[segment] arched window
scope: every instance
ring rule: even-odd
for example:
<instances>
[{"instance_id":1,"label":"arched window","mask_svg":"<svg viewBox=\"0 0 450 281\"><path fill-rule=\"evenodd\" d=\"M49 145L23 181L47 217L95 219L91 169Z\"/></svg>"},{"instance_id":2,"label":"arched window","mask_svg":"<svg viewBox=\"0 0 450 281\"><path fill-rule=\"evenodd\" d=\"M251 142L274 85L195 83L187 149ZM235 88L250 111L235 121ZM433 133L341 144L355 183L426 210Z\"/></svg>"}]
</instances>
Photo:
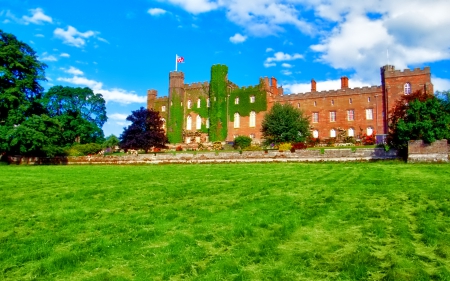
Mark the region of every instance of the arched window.
<instances>
[{"instance_id":1,"label":"arched window","mask_svg":"<svg viewBox=\"0 0 450 281\"><path fill-rule=\"evenodd\" d=\"M335 129L331 129L330 132L330 137L334 138L335 136L336 138L336 133Z\"/></svg>"},{"instance_id":2,"label":"arched window","mask_svg":"<svg viewBox=\"0 0 450 281\"><path fill-rule=\"evenodd\" d=\"M161 111L164 112L166 111L166 106L163 105L161 108Z\"/></svg>"},{"instance_id":3,"label":"arched window","mask_svg":"<svg viewBox=\"0 0 450 281\"><path fill-rule=\"evenodd\" d=\"M354 137L354 129L353 128L349 128L348 131L348 136L350 137Z\"/></svg>"},{"instance_id":4,"label":"arched window","mask_svg":"<svg viewBox=\"0 0 450 281\"><path fill-rule=\"evenodd\" d=\"M411 94L411 84L408 82L409 83L405 83L404 86L404 94L407 95Z\"/></svg>"},{"instance_id":5,"label":"arched window","mask_svg":"<svg viewBox=\"0 0 450 281\"><path fill-rule=\"evenodd\" d=\"M240 117L239 113L236 112L234 115L234 128L239 128L240 126Z\"/></svg>"},{"instance_id":6,"label":"arched window","mask_svg":"<svg viewBox=\"0 0 450 281\"><path fill-rule=\"evenodd\" d=\"M192 119L190 115L188 115L187 118L186 126L186 130L192 130Z\"/></svg>"},{"instance_id":7,"label":"arched window","mask_svg":"<svg viewBox=\"0 0 450 281\"><path fill-rule=\"evenodd\" d=\"M318 130L314 130L313 132L313 136L314 138L318 138L319 137L319 133Z\"/></svg>"},{"instance_id":8,"label":"arched window","mask_svg":"<svg viewBox=\"0 0 450 281\"><path fill-rule=\"evenodd\" d=\"M201 116L199 115L197 115L196 120L196 129L199 130L201 129Z\"/></svg>"},{"instance_id":9,"label":"arched window","mask_svg":"<svg viewBox=\"0 0 450 281\"><path fill-rule=\"evenodd\" d=\"M255 96L250 96L250 103L255 103Z\"/></svg>"},{"instance_id":10,"label":"arched window","mask_svg":"<svg viewBox=\"0 0 450 281\"><path fill-rule=\"evenodd\" d=\"M206 120L206 128L208 128L209 130L210 124L210 120L208 117Z\"/></svg>"},{"instance_id":11,"label":"arched window","mask_svg":"<svg viewBox=\"0 0 450 281\"><path fill-rule=\"evenodd\" d=\"M317 102L315 100L314 102L314 106L317 106Z\"/></svg>"},{"instance_id":12,"label":"arched window","mask_svg":"<svg viewBox=\"0 0 450 281\"><path fill-rule=\"evenodd\" d=\"M349 98L349 104L352 104L352 98Z\"/></svg>"},{"instance_id":13,"label":"arched window","mask_svg":"<svg viewBox=\"0 0 450 281\"><path fill-rule=\"evenodd\" d=\"M334 100L331 100L331 105L334 105Z\"/></svg>"},{"instance_id":14,"label":"arched window","mask_svg":"<svg viewBox=\"0 0 450 281\"><path fill-rule=\"evenodd\" d=\"M192 101L190 100L189 99L187 105L188 109L190 109L192 105Z\"/></svg>"},{"instance_id":15,"label":"arched window","mask_svg":"<svg viewBox=\"0 0 450 281\"><path fill-rule=\"evenodd\" d=\"M163 118L161 118L162 124L162 129L165 129L166 127L166 120Z\"/></svg>"},{"instance_id":16,"label":"arched window","mask_svg":"<svg viewBox=\"0 0 450 281\"><path fill-rule=\"evenodd\" d=\"M255 111L251 111L250 114L249 126L251 127L255 127L256 125L256 113Z\"/></svg>"},{"instance_id":17,"label":"arched window","mask_svg":"<svg viewBox=\"0 0 450 281\"><path fill-rule=\"evenodd\" d=\"M207 107L210 107L210 98L207 98Z\"/></svg>"},{"instance_id":18,"label":"arched window","mask_svg":"<svg viewBox=\"0 0 450 281\"><path fill-rule=\"evenodd\" d=\"M239 104L239 97L236 97L234 102L236 105Z\"/></svg>"},{"instance_id":19,"label":"arched window","mask_svg":"<svg viewBox=\"0 0 450 281\"><path fill-rule=\"evenodd\" d=\"M201 106L201 101L199 98L197 101L197 108L200 108Z\"/></svg>"},{"instance_id":20,"label":"arched window","mask_svg":"<svg viewBox=\"0 0 450 281\"><path fill-rule=\"evenodd\" d=\"M367 130L367 135L370 136L373 134L373 128L372 127L368 127Z\"/></svg>"}]
</instances>

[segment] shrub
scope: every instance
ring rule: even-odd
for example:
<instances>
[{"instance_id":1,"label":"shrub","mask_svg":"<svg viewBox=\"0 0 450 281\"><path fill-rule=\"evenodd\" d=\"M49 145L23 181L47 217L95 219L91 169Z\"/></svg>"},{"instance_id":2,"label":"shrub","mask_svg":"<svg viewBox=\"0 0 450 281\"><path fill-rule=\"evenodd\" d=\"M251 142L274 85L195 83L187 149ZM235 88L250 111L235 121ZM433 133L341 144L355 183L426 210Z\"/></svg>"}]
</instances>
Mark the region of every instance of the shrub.
<instances>
[{"instance_id":1,"label":"shrub","mask_svg":"<svg viewBox=\"0 0 450 281\"><path fill-rule=\"evenodd\" d=\"M343 142L346 143L351 143L355 144L356 142L355 138L350 136L347 136L343 138Z\"/></svg>"},{"instance_id":2,"label":"shrub","mask_svg":"<svg viewBox=\"0 0 450 281\"><path fill-rule=\"evenodd\" d=\"M305 149L307 148L307 145L305 143L301 142L296 142L298 143L293 143L292 145L292 149L296 150Z\"/></svg>"},{"instance_id":3,"label":"shrub","mask_svg":"<svg viewBox=\"0 0 450 281\"><path fill-rule=\"evenodd\" d=\"M67 155L72 156L82 156L96 154L102 150L102 145L95 143L89 143L87 144L77 144L73 146L66 151Z\"/></svg>"},{"instance_id":4,"label":"shrub","mask_svg":"<svg viewBox=\"0 0 450 281\"><path fill-rule=\"evenodd\" d=\"M176 147L176 151L183 151L183 150L181 146L182 145L179 145Z\"/></svg>"},{"instance_id":5,"label":"shrub","mask_svg":"<svg viewBox=\"0 0 450 281\"><path fill-rule=\"evenodd\" d=\"M361 139L361 140L364 146L365 145L372 145L376 143L376 139L375 135L376 135L374 131L372 134L373 135L368 136L368 135L364 133Z\"/></svg>"},{"instance_id":6,"label":"shrub","mask_svg":"<svg viewBox=\"0 0 450 281\"><path fill-rule=\"evenodd\" d=\"M255 145L251 145L243 149L245 151L260 151L263 149L259 146Z\"/></svg>"},{"instance_id":7,"label":"shrub","mask_svg":"<svg viewBox=\"0 0 450 281\"><path fill-rule=\"evenodd\" d=\"M309 137L306 142L307 144L307 146L312 147L313 147L320 143L320 138Z\"/></svg>"},{"instance_id":8,"label":"shrub","mask_svg":"<svg viewBox=\"0 0 450 281\"><path fill-rule=\"evenodd\" d=\"M248 147L251 146L252 139L250 137L246 136L238 136L234 139L233 148L235 149L239 149L237 148L244 149Z\"/></svg>"},{"instance_id":9,"label":"shrub","mask_svg":"<svg viewBox=\"0 0 450 281\"><path fill-rule=\"evenodd\" d=\"M281 143L279 146L279 151L289 151L291 148L292 147L291 143Z\"/></svg>"}]
</instances>

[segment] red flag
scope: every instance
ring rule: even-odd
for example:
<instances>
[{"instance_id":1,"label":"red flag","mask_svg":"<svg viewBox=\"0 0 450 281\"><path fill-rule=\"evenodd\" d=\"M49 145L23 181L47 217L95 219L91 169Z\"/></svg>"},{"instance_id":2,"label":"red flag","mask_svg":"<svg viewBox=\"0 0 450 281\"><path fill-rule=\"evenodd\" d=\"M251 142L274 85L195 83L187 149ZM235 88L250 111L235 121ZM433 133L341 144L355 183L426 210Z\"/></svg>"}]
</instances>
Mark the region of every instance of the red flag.
<instances>
[{"instance_id":1,"label":"red flag","mask_svg":"<svg viewBox=\"0 0 450 281\"><path fill-rule=\"evenodd\" d=\"M182 57L177 57L177 63L184 63L184 58Z\"/></svg>"}]
</instances>

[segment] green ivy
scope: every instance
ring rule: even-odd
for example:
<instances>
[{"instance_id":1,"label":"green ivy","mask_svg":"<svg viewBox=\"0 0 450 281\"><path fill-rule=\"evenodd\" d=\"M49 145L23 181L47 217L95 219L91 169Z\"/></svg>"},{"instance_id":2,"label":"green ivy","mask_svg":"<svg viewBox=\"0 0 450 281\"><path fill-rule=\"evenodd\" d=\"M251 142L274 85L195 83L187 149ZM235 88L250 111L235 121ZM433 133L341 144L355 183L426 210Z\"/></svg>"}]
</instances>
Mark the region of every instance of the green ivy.
<instances>
[{"instance_id":1,"label":"green ivy","mask_svg":"<svg viewBox=\"0 0 450 281\"><path fill-rule=\"evenodd\" d=\"M256 113L267 110L267 102L266 93L264 89L263 81L261 79L259 85L243 88L237 88L232 90L230 94L229 101L229 117L231 122L235 121L234 120L234 115L237 111L240 116L249 116L251 111L255 111ZM253 103L250 102L250 97L255 96L255 102ZM235 100L238 96L239 100L239 104L235 104Z\"/></svg>"},{"instance_id":2,"label":"green ivy","mask_svg":"<svg viewBox=\"0 0 450 281\"><path fill-rule=\"evenodd\" d=\"M170 109L168 122L167 129L167 135L170 143L181 143L182 141L183 119L184 121L183 114L183 109L181 105L181 98L174 89L172 93L172 105L170 105L170 100L169 103Z\"/></svg>"},{"instance_id":3,"label":"green ivy","mask_svg":"<svg viewBox=\"0 0 450 281\"><path fill-rule=\"evenodd\" d=\"M210 124L209 135L210 141L222 141L226 139L227 135L227 91L228 79L227 81L228 67L225 65L213 65L211 69L211 78L209 92L210 99L211 103L211 107L209 108Z\"/></svg>"},{"instance_id":4,"label":"green ivy","mask_svg":"<svg viewBox=\"0 0 450 281\"><path fill-rule=\"evenodd\" d=\"M201 116L202 118L207 119L209 113L207 105L207 99L208 93L206 88L203 84L201 89L193 89L187 90L187 94L192 102L192 106L191 109L187 109L185 113L189 114L193 112ZM202 125L201 129L196 131L200 131L203 133L208 133L208 129L207 129L205 124L202 124ZM200 108L197 107L197 100L200 99Z\"/></svg>"}]
</instances>

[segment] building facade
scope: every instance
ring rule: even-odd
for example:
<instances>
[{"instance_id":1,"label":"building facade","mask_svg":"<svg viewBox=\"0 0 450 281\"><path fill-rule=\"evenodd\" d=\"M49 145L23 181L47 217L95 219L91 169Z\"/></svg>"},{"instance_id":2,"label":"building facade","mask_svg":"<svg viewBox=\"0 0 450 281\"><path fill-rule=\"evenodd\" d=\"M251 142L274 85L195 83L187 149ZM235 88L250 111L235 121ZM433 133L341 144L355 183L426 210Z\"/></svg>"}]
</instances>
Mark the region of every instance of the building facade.
<instances>
[{"instance_id":1,"label":"building facade","mask_svg":"<svg viewBox=\"0 0 450 281\"><path fill-rule=\"evenodd\" d=\"M159 111L165 123L165 129L171 143L182 143L216 141L232 141L236 136L243 135L251 137L256 143L262 140L261 123L265 114L277 102L284 104L289 103L303 111L305 115L310 118L311 132L313 137L323 139L336 137L340 133L357 138L363 134L371 135L376 134L380 136L387 134L389 112L400 97L419 90L433 94L433 86L431 82L431 72L429 67L418 69L395 70L394 66L387 65L380 68L381 85L368 87L350 88L348 77L341 77L341 88L329 91L317 91L317 85L315 79L311 80L311 91L306 93L284 94L283 87L278 87L276 78L261 78L258 84L250 87L240 87L228 80L228 68L223 65L214 65L211 69L211 78L209 82L184 84L184 72L169 72L169 89L168 96L158 98L156 90L148 90L147 97L147 108Z\"/></svg>"}]
</instances>

